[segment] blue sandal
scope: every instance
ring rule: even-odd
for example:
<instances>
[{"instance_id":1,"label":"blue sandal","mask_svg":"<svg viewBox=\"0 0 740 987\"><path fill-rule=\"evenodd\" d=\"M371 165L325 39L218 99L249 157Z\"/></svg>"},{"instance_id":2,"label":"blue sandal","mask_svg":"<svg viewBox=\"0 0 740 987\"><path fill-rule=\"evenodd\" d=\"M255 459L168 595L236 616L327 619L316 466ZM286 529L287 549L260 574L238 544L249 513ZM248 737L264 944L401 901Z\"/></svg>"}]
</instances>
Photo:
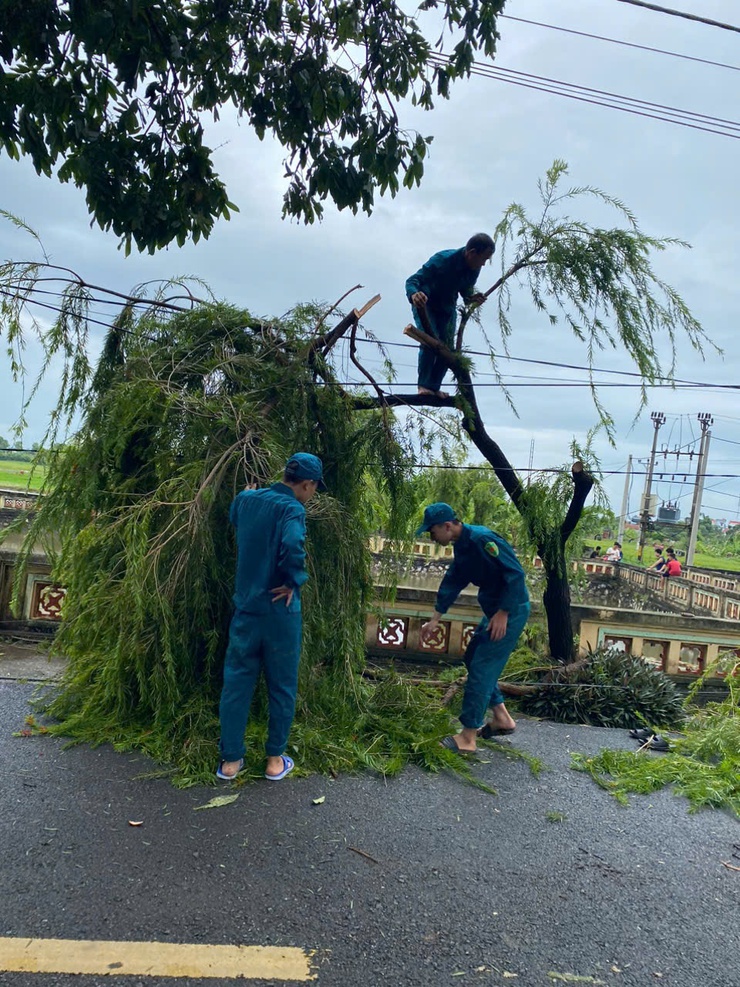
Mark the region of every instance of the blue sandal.
<instances>
[{"instance_id":1,"label":"blue sandal","mask_svg":"<svg viewBox=\"0 0 740 987\"><path fill-rule=\"evenodd\" d=\"M244 764L244 760L242 757L239 761L239 765L236 772L232 775L227 775L222 772L222 767L226 762L222 760L219 764L216 773L216 777L222 780L231 781L235 779L242 771Z\"/></svg>"},{"instance_id":2,"label":"blue sandal","mask_svg":"<svg viewBox=\"0 0 740 987\"><path fill-rule=\"evenodd\" d=\"M294 762L288 755L281 755L284 766L283 771L276 775L272 775L265 772L265 779L272 781L277 781L281 780L292 771L295 766Z\"/></svg>"}]
</instances>

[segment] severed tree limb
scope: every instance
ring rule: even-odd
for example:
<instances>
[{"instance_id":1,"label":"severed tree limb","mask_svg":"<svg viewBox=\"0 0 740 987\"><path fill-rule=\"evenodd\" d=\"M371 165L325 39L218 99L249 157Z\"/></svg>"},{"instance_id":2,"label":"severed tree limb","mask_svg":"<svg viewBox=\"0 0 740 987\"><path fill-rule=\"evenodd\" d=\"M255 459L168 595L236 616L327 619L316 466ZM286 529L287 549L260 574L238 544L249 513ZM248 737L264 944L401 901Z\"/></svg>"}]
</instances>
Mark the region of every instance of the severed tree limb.
<instances>
[{"instance_id":1,"label":"severed tree limb","mask_svg":"<svg viewBox=\"0 0 740 987\"><path fill-rule=\"evenodd\" d=\"M319 351L325 357L349 328L357 325L362 317L376 304L382 299L378 293L372 298L360 309L355 308L339 322L335 328L314 338L309 345L307 355L310 361Z\"/></svg>"},{"instance_id":2,"label":"severed tree limb","mask_svg":"<svg viewBox=\"0 0 740 987\"><path fill-rule=\"evenodd\" d=\"M444 706L448 705L449 703L459 691L462 686L464 679L459 679L450 684L443 696L441 701Z\"/></svg>"}]
</instances>

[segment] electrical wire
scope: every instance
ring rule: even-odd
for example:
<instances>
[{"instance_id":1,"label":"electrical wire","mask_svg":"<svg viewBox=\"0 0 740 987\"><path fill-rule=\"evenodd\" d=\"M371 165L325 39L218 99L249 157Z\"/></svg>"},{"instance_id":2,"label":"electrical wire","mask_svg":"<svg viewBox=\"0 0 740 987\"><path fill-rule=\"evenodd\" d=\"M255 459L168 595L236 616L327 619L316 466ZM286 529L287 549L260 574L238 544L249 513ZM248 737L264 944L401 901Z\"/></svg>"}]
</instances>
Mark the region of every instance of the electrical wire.
<instances>
[{"instance_id":1,"label":"electrical wire","mask_svg":"<svg viewBox=\"0 0 740 987\"><path fill-rule=\"evenodd\" d=\"M550 24L504 14L500 14L499 17L505 19L549 29L590 39L607 42L626 47L664 55L695 62L736 71L740 71L740 66L725 63L686 54L639 44L623 40L568 28L563 26Z\"/></svg>"},{"instance_id":2,"label":"electrical wire","mask_svg":"<svg viewBox=\"0 0 740 987\"><path fill-rule=\"evenodd\" d=\"M483 470L493 472L493 468L490 464L450 465L434 463L415 463L413 469L458 470L468 471L473 470ZM557 474L570 475L570 470L562 468L510 467L499 471L508 472L543 474ZM8 447L0 450L0 456L4 453L35 453L49 450L29 449L18 447ZM729 474L708 473L696 475L700 477L732 479L740 479L740 474ZM626 475L626 470L600 470L602 476L615 476ZM642 476L647 475L647 471L639 471L631 470L631 476Z\"/></svg>"},{"instance_id":3,"label":"electrical wire","mask_svg":"<svg viewBox=\"0 0 740 987\"><path fill-rule=\"evenodd\" d=\"M703 391L718 390L726 390L735 391L740 390L740 384L703 383L699 382L682 384L662 383L651 384L591 381L571 382L554 381L550 383L542 382L491 382L474 382L474 388L528 388L532 387L549 388L648 388L667 388L671 390L699 390ZM316 381L319 386L370 386L367 380L350 379L343 381ZM396 381L378 380L378 386L387 387L417 388L417 381Z\"/></svg>"},{"instance_id":4,"label":"electrical wire","mask_svg":"<svg viewBox=\"0 0 740 987\"><path fill-rule=\"evenodd\" d=\"M639 7L676 17L686 19L738 33L740 33L740 27L711 19L695 14L661 6L644 0L618 0L616 1Z\"/></svg>"},{"instance_id":5,"label":"electrical wire","mask_svg":"<svg viewBox=\"0 0 740 987\"><path fill-rule=\"evenodd\" d=\"M586 366L538 359L516 357L505 354L495 354L495 359L546 366L562 369L579 370L590 373L602 373L620 376L644 379L642 375L638 372ZM358 342L376 343L385 346L394 346L398 348L406 348L419 349L419 344L368 338L358 340ZM673 378L657 374L655 380L698 386L712 386L712 384L678 378ZM491 351L478 351L465 349L465 355L491 357Z\"/></svg>"},{"instance_id":6,"label":"electrical wire","mask_svg":"<svg viewBox=\"0 0 740 987\"><path fill-rule=\"evenodd\" d=\"M485 63L473 62L469 70L474 75L584 102L617 110L644 117L736 139L740 139L740 123L694 112L578 85ZM431 54L430 61L443 69L449 65L450 58L444 55Z\"/></svg>"},{"instance_id":7,"label":"electrical wire","mask_svg":"<svg viewBox=\"0 0 740 987\"><path fill-rule=\"evenodd\" d=\"M633 378L643 381L643 377L639 372L572 364L562 362L512 356L507 354L496 354L495 359L549 367L582 371L590 374L594 373ZM656 375L655 381L663 381L670 385L683 385L693 388L701 388L740 389L740 385L736 385L699 381ZM418 350L418 344L405 342L398 340L387 340L368 337L358 339L357 343L367 343L387 347L404 348ZM85 320L109 330L114 329L129 335L138 336L153 342L158 342L156 338L149 336L96 319L91 316L85 316ZM62 308L27 297L24 301L61 314ZM465 350L466 354L472 356L491 357L491 351ZM12 292L0 287L0 294L10 298L17 296ZM31 293L48 294L55 294L46 290L31 288ZM626 386L605 382L593 382L598 386ZM577 382L573 386L591 386L591 381ZM499 379L499 375L481 371L480 376L493 376ZM399 384L395 382L383 382L400 386L416 386L416 384ZM349 381L346 383L367 385L365 381ZM146 303L155 308L158 303L155 299ZM554 384L558 386L565 383L560 377ZM660 386L646 383L635 386ZM476 384L476 386L496 386L494 385ZM62 298L64 293L59 292L57 297ZM403 365L411 369L412 365Z\"/></svg>"}]
</instances>

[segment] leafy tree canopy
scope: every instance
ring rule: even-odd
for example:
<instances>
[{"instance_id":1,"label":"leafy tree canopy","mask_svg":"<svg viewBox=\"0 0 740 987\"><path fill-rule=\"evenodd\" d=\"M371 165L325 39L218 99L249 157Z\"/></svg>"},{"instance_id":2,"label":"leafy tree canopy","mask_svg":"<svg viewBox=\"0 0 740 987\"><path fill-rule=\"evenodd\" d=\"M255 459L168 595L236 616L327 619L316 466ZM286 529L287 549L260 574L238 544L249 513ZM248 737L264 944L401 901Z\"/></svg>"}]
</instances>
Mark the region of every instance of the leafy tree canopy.
<instances>
[{"instance_id":1,"label":"leafy tree canopy","mask_svg":"<svg viewBox=\"0 0 740 987\"><path fill-rule=\"evenodd\" d=\"M298 448L314 450L323 458L329 492L308 504L308 562L311 577L303 593L305 612L300 702L290 745L302 767L334 772L364 765L393 774L410 760L438 767L450 761L437 741L448 729L448 716L426 692L402 687L395 677L376 686L363 682L365 614L373 599L368 538L367 478L393 509L387 520L391 535L402 537L413 525L414 502L403 496L411 462L401 432L383 412L355 414L319 349L322 313L306 305L267 324L236 308L216 305L174 315L121 313L80 402L84 417L72 444L52 450L40 506L29 527L24 554L38 538L47 543L55 579L68 589L64 617L55 644L69 659L63 685L48 707L64 735L92 741L111 740L122 750L137 747L170 764L181 784L210 780L217 757L217 706L232 602L235 550L228 512L232 498L246 483L278 480L287 457ZM266 719L260 714L250 724L250 770L258 770Z\"/></svg>"},{"instance_id":2,"label":"leafy tree canopy","mask_svg":"<svg viewBox=\"0 0 740 987\"><path fill-rule=\"evenodd\" d=\"M211 150L204 141L203 115L232 104L262 138L271 132L285 148L288 184L283 213L310 222L322 215L322 202L329 198L340 208L372 210L375 191L397 193L400 175L408 188L421 180L429 138L402 130L397 113L398 101L408 98L424 109L432 109L434 94L447 97L451 81L468 74L477 50L493 57L497 38L496 19L506 0L422 0L417 17L409 17L394 0L328 3L323 0L85 0L0 0L0 146L12 159L29 154L37 171L85 189L88 207L95 221L144 251L210 235L214 222L234 208L214 167ZM449 58L437 57L448 31L454 43ZM422 19L436 40L430 43L421 27Z\"/></svg>"}]
</instances>

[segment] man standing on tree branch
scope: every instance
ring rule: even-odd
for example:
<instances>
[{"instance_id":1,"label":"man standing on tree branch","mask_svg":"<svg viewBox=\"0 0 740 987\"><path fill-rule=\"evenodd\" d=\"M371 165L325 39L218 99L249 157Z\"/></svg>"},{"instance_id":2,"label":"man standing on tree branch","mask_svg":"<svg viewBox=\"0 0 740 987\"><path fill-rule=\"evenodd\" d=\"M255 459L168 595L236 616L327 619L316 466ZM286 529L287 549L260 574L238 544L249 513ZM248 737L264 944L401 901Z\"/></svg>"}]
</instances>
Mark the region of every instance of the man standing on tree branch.
<instances>
[{"instance_id":1,"label":"man standing on tree branch","mask_svg":"<svg viewBox=\"0 0 740 987\"><path fill-rule=\"evenodd\" d=\"M443 250L435 254L414 274L406 282L406 294L412 305L414 320L418 328L436 337L450 349L454 348L457 296L461 295L464 301L480 304L485 300L484 294L472 292L479 272L493 255L495 247L492 237L482 232L471 237L464 248ZM440 390L447 367L437 354L423 344L419 350L418 371L418 394L442 397L450 396Z\"/></svg>"},{"instance_id":2,"label":"man standing on tree branch","mask_svg":"<svg viewBox=\"0 0 740 987\"><path fill-rule=\"evenodd\" d=\"M454 559L440 585L434 615L421 629L421 641L427 643L436 633L440 619L469 583L479 586L478 600L485 615L476 629L464 657L468 673L460 718L463 728L457 735L446 737L442 743L446 748L463 753L476 751L476 736L486 739L492 736L514 732L515 722L506 709L498 680L528 619L530 607L524 572L512 548L501 536L482 526L464 524L457 519L454 510L447 503L434 503L426 508L422 524L416 533L416 537L428 531L432 540L443 546L454 543ZM492 714L490 721L485 723L486 710L490 705Z\"/></svg>"}]
</instances>

